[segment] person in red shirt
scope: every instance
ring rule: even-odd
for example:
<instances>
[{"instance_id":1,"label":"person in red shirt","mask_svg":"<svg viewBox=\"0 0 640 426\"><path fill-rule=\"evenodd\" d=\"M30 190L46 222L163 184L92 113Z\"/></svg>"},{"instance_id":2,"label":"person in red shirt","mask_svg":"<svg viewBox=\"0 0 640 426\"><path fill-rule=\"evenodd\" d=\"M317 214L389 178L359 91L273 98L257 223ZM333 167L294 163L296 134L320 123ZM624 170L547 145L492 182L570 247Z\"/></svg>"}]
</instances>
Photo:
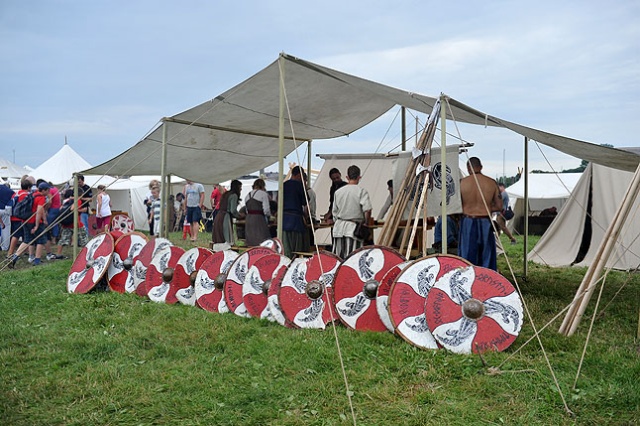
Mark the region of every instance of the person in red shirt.
<instances>
[{"instance_id":1,"label":"person in red shirt","mask_svg":"<svg viewBox=\"0 0 640 426\"><path fill-rule=\"evenodd\" d=\"M18 247L21 240L25 241L23 237L24 232L23 221L20 219L12 215L11 218L11 238L10 245L8 253L8 258L11 258L17 247ZM21 179L21 189L17 191L14 195L13 200L13 206L19 201L23 199L26 195L30 193L31 186L31 182L25 179Z\"/></svg>"},{"instance_id":2,"label":"person in red shirt","mask_svg":"<svg viewBox=\"0 0 640 426\"><path fill-rule=\"evenodd\" d=\"M47 239L45 230L47 222L45 206L48 202L48 198L50 190L50 185L46 182L41 182L38 186L38 190L33 195L34 198L33 203L32 212L35 213L31 218L25 221L24 226L23 242L15 253L11 258L9 266L14 267L21 254L32 245L36 244L35 257L32 264L35 266L41 264L41 258Z\"/></svg>"},{"instance_id":3,"label":"person in red shirt","mask_svg":"<svg viewBox=\"0 0 640 426\"><path fill-rule=\"evenodd\" d=\"M214 188L211 194L210 199L210 204L213 211L211 216L211 220L214 220L220 207L220 202L224 189L221 184L214 184Z\"/></svg>"}]
</instances>

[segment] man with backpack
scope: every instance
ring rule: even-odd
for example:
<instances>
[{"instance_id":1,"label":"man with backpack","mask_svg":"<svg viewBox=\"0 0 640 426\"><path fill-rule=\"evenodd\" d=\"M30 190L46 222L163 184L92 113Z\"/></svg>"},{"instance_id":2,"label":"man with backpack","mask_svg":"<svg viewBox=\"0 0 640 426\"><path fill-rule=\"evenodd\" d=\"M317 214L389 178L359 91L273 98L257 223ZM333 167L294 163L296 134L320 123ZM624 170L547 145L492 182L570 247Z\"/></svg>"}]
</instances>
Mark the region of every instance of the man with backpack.
<instances>
[{"instance_id":1,"label":"man with backpack","mask_svg":"<svg viewBox=\"0 0 640 426\"><path fill-rule=\"evenodd\" d=\"M33 245L36 244L35 257L32 264L35 266L41 264L41 257L47 241L45 230L47 223L45 205L47 204L50 187L47 182L41 182L38 186L37 191L33 194L27 194L14 205L14 215L23 220L24 220L23 237L23 242L15 253L10 259L9 267L13 268L23 252ZM31 196L31 214L28 218L23 211L23 206L27 205Z\"/></svg>"}]
</instances>

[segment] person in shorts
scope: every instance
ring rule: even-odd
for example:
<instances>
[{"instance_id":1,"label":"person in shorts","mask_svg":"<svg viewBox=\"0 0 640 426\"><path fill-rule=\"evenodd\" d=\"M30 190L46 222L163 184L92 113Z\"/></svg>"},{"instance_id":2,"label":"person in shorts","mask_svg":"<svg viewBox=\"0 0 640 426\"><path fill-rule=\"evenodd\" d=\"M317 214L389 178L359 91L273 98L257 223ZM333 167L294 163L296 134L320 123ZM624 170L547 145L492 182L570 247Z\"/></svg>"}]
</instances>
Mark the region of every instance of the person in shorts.
<instances>
[{"instance_id":1,"label":"person in shorts","mask_svg":"<svg viewBox=\"0 0 640 426\"><path fill-rule=\"evenodd\" d=\"M67 246L71 246L73 237L73 224L67 225L62 224L60 237L57 248L56 258L61 259L65 257L62 254L63 247ZM78 247L84 247L89 241L87 230L84 226L83 222L80 219L80 215L78 215ZM64 196L63 207L70 203L74 203L73 190L70 189L65 192ZM79 214L83 208L84 209L82 200L80 200L74 205L79 207ZM71 208L73 211L74 207Z\"/></svg>"}]
</instances>

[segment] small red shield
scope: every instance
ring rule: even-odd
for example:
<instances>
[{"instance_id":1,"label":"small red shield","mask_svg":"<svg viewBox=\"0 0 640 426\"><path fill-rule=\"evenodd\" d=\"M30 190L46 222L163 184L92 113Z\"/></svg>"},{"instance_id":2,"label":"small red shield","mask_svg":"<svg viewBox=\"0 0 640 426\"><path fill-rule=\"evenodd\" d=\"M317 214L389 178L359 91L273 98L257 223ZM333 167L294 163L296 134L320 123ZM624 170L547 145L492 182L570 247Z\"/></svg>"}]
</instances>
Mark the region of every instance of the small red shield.
<instances>
[{"instance_id":1,"label":"small red shield","mask_svg":"<svg viewBox=\"0 0 640 426\"><path fill-rule=\"evenodd\" d=\"M243 300L248 313L251 317L275 320L270 314L268 307L268 293L274 277L277 271L288 266L290 262L290 258L274 252L258 258L249 270L243 285Z\"/></svg>"},{"instance_id":2,"label":"small red shield","mask_svg":"<svg viewBox=\"0 0 640 426\"><path fill-rule=\"evenodd\" d=\"M174 303L177 301L175 298L167 299L170 293L174 277L174 272L178 261L185 251L180 247L172 246L162 250L157 251L151 261L147 270L147 274L144 284L146 287L147 295L152 301L162 303Z\"/></svg>"},{"instance_id":3,"label":"small red shield","mask_svg":"<svg viewBox=\"0 0 640 426\"><path fill-rule=\"evenodd\" d=\"M213 312L225 313L229 311L224 298L223 289L227 274L232 264L239 256L237 252L230 250L215 252L204 261L196 276L195 289L196 304L206 311Z\"/></svg>"},{"instance_id":4,"label":"small red shield","mask_svg":"<svg viewBox=\"0 0 640 426\"><path fill-rule=\"evenodd\" d=\"M133 232L135 229L135 225L133 219L126 215L119 214L112 217L111 224L111 229L114 231L119 231L123 233Z\"/></svg>"},{"instance_id":5,"label":"small red shield","mask_svg":"<svg viewBox=\"0 0 640 426\"><path fill-rule=\"evenodd\" d=\"M173 245L168 239L160 238L154 238L149 241L142 249L138 255L134 258L133 275L133 283L132 287L139 296L146 297L147 295L147 288L143 284L146 278L147 270L152 259L158 251L166 250Z\"/></svg>"},{"instance_id":6,"label":"small red shield","mask_svg":"<svg viewBox=\"0 0 640 426\"><path fill-rule=\"evenodd\" d=\"M197 273L206 259L213 254L210 250L204 248L196 247L186 251L178 261L174 271L174 276L167 297L167 303L175 303L174 300L186 305L195 306L195 289L194 285Z\"/></svg>"},{"instance_id":7,"label":"small red shield","mask_svg":"<svg viewBox=\"0 0 640 426\"><path fill-rule=\"evenodd\" d=\"M254 247L241 254L238 257L231 266L224 287L224 296L229 310L239 316L246 317L250 316L244 304L243 295L243 286L247 275L250 269L256 261L256 260L265 255L275 253L272 249L265 247Z\"/></svg>"},{"instance_id":8,"label":"small red shield","mask_svg":"<svg viewBox=\"0 0 640 426\"><path fill-rule=\"evenodd\" d=\"M138 232L126 233L116 240L112 260L109 266L107 276L110 290L121 293L128 292L130 293L134 291L133 282L134 271L133 267L134 263L133 260L141 251L148 242L146 235Z\"/></svg>"},{"instance_id":9,"label":"small red shield","mask_svg":"<svg viewBox=\"0 0 640 426\"><path fill-rule=\"evenodd\" d=\"M91 291L106 273L113 254L114 245L114 241L111 235L103 233L90 240L84 248L82 249L73 263L67 281L67 291L70 293L79 293L83 294Z\"/></svg>"}]
</instances>

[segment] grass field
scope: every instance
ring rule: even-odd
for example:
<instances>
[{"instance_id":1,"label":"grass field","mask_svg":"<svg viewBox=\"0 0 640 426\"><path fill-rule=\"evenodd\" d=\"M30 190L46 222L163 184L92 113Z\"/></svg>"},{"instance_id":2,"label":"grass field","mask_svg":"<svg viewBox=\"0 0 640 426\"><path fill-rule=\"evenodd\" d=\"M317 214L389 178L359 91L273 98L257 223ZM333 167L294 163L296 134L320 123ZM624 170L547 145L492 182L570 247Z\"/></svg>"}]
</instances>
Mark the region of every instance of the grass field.
<instances>
[{"instance_id":1,"label":"grass field","mask_svg":"<svg viewBox=\"0 0 640 426\"><path fill-rule=\"evenodd\" d=\"M597 318L576 389L573 384L586 337L595 297L576 335L567 338L557 333L562 316L541 334L541 339L572 415L566 413L539 344L535 340L522 347L533 332L529 321L512 347L503 353L462 356L443 351L419 350L390 333L355 332L338 325L334 330L291 330L266 321L210 313L188 306L156 304L131 294L99 293L76 295L66 293L66 280L72 261L64 259L33 268L21 262L16 271L0 271L0 425L353 425L350 397L357 425L494 425L637 424L640 420L640 347L637 336L640 293L640 274L610 273L600 306L609 305ZM523 247L506 246L525 300L539 329L571 302L586 269L553 269L530 263L528 279L521 279ZM349 388L345 387L335 336L339 342ZM498 266L503 275L511 277L502 255ZM184 244L176 233L171 240Z\"/></svg>"}]
</instances>

